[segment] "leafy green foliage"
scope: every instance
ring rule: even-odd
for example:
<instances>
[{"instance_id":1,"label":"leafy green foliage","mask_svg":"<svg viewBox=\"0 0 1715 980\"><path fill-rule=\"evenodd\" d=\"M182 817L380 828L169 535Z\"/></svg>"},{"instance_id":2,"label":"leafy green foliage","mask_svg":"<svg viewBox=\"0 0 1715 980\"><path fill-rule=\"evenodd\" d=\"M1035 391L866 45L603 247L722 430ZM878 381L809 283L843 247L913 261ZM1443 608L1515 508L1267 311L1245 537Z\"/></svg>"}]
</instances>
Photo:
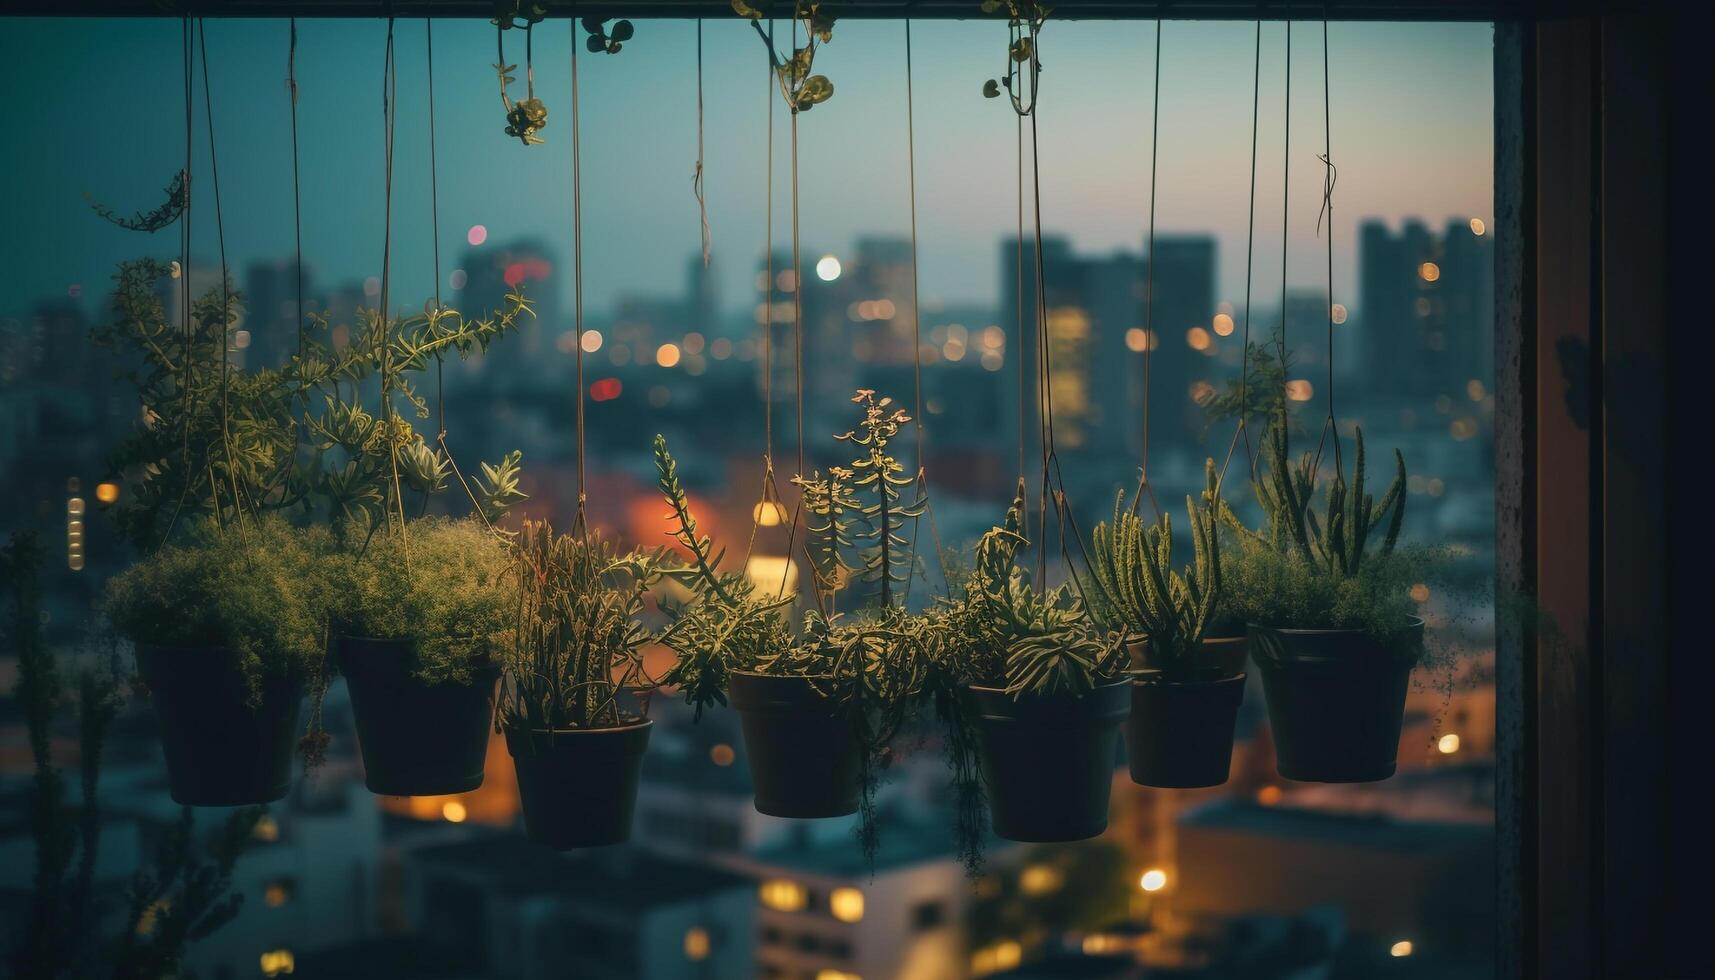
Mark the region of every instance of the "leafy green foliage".
<instances>
[{"instance_id":1,"label":"leafy green foliage","mask_svg":"<svg viewBox=\"0 0 1715 980\"><path fill-rule=\"evenodd\" d=\"M502 102L506 110L506 134L521 141L525 146L542 144L544 140L536 134L546 126L547 108L533 93L533 67L527 64L527 97L514 103L508 93L508 86L516 80L513 74L517 65L507 64L504 55L504 32L521 27L528 36L536 24L546 18L546 7L533 2L527 4L519 0L496 0L495 15L491 21L497 28L497 49L500 59L493 65L498 75Z\"/></svg>"},{"instance_id":2,"label":"leafy green foliage","mask_svg":"<svg viewBox=\"0 0 1715 980\"><path fill-rule=\"evenodd\" d=\"M678 687L698 717L710 704L725 704L727 679L731 670L775 672L793 663L793 642L785 610L791 606L792 598L761 595L748 575L718 571L725 553L716 551L712 541L701 533L664 437L656 435L654 449L659 488L674 520L673 538L692 556L689 565L670 569L667 574L690 591L690 601L661 603L672 621L658 639L678 656L674 664L664 675L661 682Z\"/></svg>"},{"instance_id":3,"label":"leafy green foliage","mask_svg":"<svg viewBox=\"0 0 1715 980\"><path fill-rule=\"evenodd\" d=\"M468 681L471 669L487 662L509 647L517 609L517 578L509 540L474 518L454 519L427 517L411 522L408 536L382 535L360 554L350 549L330 557L328 563L337 585L334 618L340 630L350 636L414 640L417 659L414 675L428 683Z\"/></svg>"},{"instance_id":4,"label":"leafy green foliage","mask_svg":"<svg viewBox=\"0 0 1715 980\"><path fill-rule=\"evenodd\" d=\"M876 605L889 609L905 599L904 590L917 560L906 535L907 522L917 520L925 511L928 502L920 495L908 501L902 491L916 482L903 474L903 466L887 451L890 442L911 418L888 397L878 397L872 389L859 389L851 401L864 407L858 427L837 437L862 451L849 467L832 467L825 479L819 472L795 477L793 483L801 489L803 510L809 515L805 548L811 565L818 606L825 616L833 616L835 596L855 581L873 586ZM854 552L855 564L847 560L847 552Z\"/></svg>"},{"instance_id":5,"label":"leafy green foliage","mask_svg":"<svg viewBox=\"0 0 1715 980\"><path fill-rule=\"evenodd\" d=\"M622 19L615 22L611 28L606 27L606 18L592 17L581 18L582 27L589 36L586 40L586 49L592 53L600 53L617 54L622 48L623 43L630 40L636 31L631 21Z\"/></svg>"},{"instance_id":6,"label":"leafy green foliage","mask_svg":"<svg viewBox=\"0 0 1715 980\"><path fill-rule=\"evenodd\" d=\"M91 206L97 215L117 226L133 231L154 232L169 226L177 221L183 214L188 202L185 170L177 173L164 191L166 199L160 206L148 212L139 211L129 218L120 215L109 207L90 199Z\"/></svg>"},{"instance_id":7,"label":"leafy green foliage","mask_svg":"<svg viewBox=\"0 0 1715 980\"><path fill-rule=\"evenodd\" d=\"M617 726L627 719L617 697L625 689L652 686L643 666L643 649L652 637L640 620L648 590L660 580L666 560L665 552L622 552L596 535L556 535L547 522L526 522L518 539L519 602L502 709L504 725L521 731L546 731Z\"/></svg>"},{"instance_id":8,"label":"leafy green foliage","mask_svg":"<svg viewBox=\"0 0 1715 980\"><path fill-rule=\"evenodd\" d=\"M1199 663L1202 641L1222 593L1219 522L1214 509L1200 508L1187 496L1186 508L1193 539L1194 562L1181 572L1172 566L1173 531L1171 515L1163 512L1153 525L1125 509L1123 491L1116 500L1112 523L1099 523L1092 532L1091 565L1093 588L1091 601L1099 619L1149 643L1154 661L1171 676L1193 675ZM1210 493L1214 490L1216 478L1212 459L1205 466Z\"/></svg>"},{"instance_id":9,"label":"leafy green foliage","mask_svg":"<svg viewBox=\"0 0 1715 980\"><path fill-rule=\"evenodd\" d=\"M998 98L1004 88L1015 111L1020 116L1029 115L1034 111L1039 75L1042 67L1039 55L1039 33L1053 9L1038 0L981 0L980 9L984 15L1006 15L1009 29L1006 74L1000 78L987 80L981 89L984 98Z\"/></svg>"},{"instance_id":10,"label":"leafy green foliage","mask_svg":"<svg viewBox=\"0 0 1715 980\"><path fill-rule=\"evenodd\" d=\"M835 18L830 4L817 0L795 0L794 16L805 32L805 44L795 48L791 56L783 59L778 54L760 22L767 13L745 0L730 0L735 13L748 20L765 45L783 97L794 115L809 110L831 98L834 91L833 83L824 75L814 73L812 64L820 44L831 42Z\"/></svg>"},{"instance_id":11,"label":"leafy green foliage","mask_svg":"<svg viewBox=\"0 0 1715 980\"><path fill-rule=\"evenodd\" d=\"M181 521L210 516L223 525L279 502L294 460L293 386L280 371L224 371L231 331L241 314L241 295L233 289L212 288L192 301L189 329L169 322L162 299L168 284L178 279L177 265L146 259L118 266L112 320L93 329L94 342L120 353L130 365L123 376L137 386L142 421L111 454L109 466L127 477L128 488L114 511L121 533L141 549L155 548L168 538Z\"/></svg>"},{"instance_id":12,"label":"leafy green foliage","mask_svg":"<svg viewBox=\"0 0 1715 980\"><path fill-rule=\"evenodd\" d=\"M1088 614L1081 598L1066 585L1039 592L1015 563L1019 550L1028 543L1022 534L1024 503L1022 485L1001 526L991 529L977 544L975 569L966 583L963 597L948 604L942 612L935 657L944 671L969 683L998 687L1017 698L1025 695L1078 694L1118 678L1125 667L1120 635L1105 636Z\"/></svg>"},{"instance_id":13,"label":"leafy green foliage","mask_svg":"<svg viewBox=\"0 0 1715 980\"><path fill-rule=\"evenodd\" d=\"M102 607L118 632L135 643L196 650L235 658L257 697L263 675L307 676L319 670L325 644L326 577L316 563L316 534L291 527L273 516L223 531L209 519L195 525L182 539L147 556L109 581Z\"/></svg>"},{"instance_id":14,"label":"leafy green foliage","mask_svg":"<svg viewBox=\"0 0 1715 980\"><path fill-rule=\"evenodd\" d=\"M1291 353L1285 350L1282 334L1277 329L1272 339L1266 342L1253 341L1249 343L1240 377L1231 379L1224 389L1212 392L1199 401L1209 426L1243 417L1246 427L1264 425L1290 411L1292 403L1287 396L1287 385L1294 362Z\"/></svg>"}]
</instances>

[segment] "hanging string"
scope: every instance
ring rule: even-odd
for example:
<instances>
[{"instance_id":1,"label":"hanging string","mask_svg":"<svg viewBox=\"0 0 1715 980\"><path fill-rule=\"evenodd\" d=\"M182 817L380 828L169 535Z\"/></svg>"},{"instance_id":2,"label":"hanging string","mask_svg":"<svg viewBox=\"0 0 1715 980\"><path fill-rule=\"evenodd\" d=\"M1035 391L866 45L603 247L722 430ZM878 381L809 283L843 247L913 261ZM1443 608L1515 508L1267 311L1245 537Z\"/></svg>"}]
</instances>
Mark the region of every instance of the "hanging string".
<instances>
[{"instance_id":1,"label":"hanging string","mask_svg":"<svg viewBox=\"0 0 1715 980\"><path fill-rule=\"evenodd\" d=\"M753 510L753 520L745 554L747 568L753 553L758 530L766 514L770 525L778 523L782 509L773 469L773 372L774 280L772 244L773 210L774 102L777 83L772 55L766 70L765 100L767 117L765 187L765 273L763 277L761 331L765 417L765 451L759 502ZM767 36L769 51L773 51L774 20L770 18ZM701 100L699 96L699 149L701 145ZM701 50L699 32L699 60Z\"/></svg>"},{"instance_id":2,"label":"hanging string","mask_svg":"<svg viewBox=\"0 0 1715 980\"><path fill-rule=\"evenodd\" d=\"M1025 478L1027 430L1025 364L1024 265L1024 238L1023 211L1024 193L1023 170L1023 116L1016 116L1017 209L1015 289L1015 307L1016 315L1014 359L1016 363L1018 422L1018 479L1022 494ZM1029 537L1026 507L1024 515L1026 519L1025 536Z\"/></svg>"},{"instance_id":3,"label":"hanging string","mask_svg":"<svg viewBox=\"0 0 1715 980\"><path fill-rule=\"evenodd\" d=\"M428 108L429 155L431 186L431 238L434 279L433 302L436 328L443 309L441 290L441 270L438 215L438 176L432 28L432 17L425 17L426 64L426 89ZM442 351L436 350L436 393L438 440L444 453L450 458L445 446L447 432L444 399L444 365Z\"/></svg>"},{"instance_id":4,"label":"hanging string","mask_svg":"<svg viewBox=\"0 0 1715 980\"><path fill-rule=\"evenodd\" d=\"M1283 179L1282 260L1280 302L1280 326L1277 338L1277 355L1283 371L1287 363L1288 337L1287 295L1289 206L1290 169L1291 65L1291 20L1286 20L1285 25L1285 77L1283 99L1284 111L1283 134ZM1291 426L1283 424L1283 439L1289 440ZM1284 393L1276 393L1281 397L1285 397Z\"/></svg>"},{"instance_id":5,"label":"hanging string","mask_svg":"<svg viewBox=\"0 0 1715 980\"><path fill-rule=\"evenodd\" d=\"M709 268L711 256L711 230L709 222L703 181L705 164L704 141L704 82L703 59L703 21L700 17L696 20L697 138L697 161L692 180L692 189L699 206L703 268Z\"/></svg>"},{"instance_id":6,"label":"hanging string","mask_svg":"<svg viewBox=\"0 0 1715 980\"><path fill-rule=\"evenodd\" d=\"M1148 476L1150 440L1151 376L1152 355L1157 337L1153 324L1155 273L1157 265L1156 240L1156 210L1159 133L1162 22L1158 17L1155 26L1155 40L1149 204L1147 241L1145 315L1142 390L1140 479L1130 510L1136 514L1146 493L1158 521L1161 515L1161 509Z\"/></svg>"},{"instance_id":7,"label":"hanging string","mask_svg":"<svg viewBox=\"0 0 1715 980\"><path fill-rule=\"evenodd\" d=\"M1333 271L1333 194L1338 172L1331 159L1331 92L1329 82L1329 53L1327 11L1324 3L1322 20L1325 148L1319 159L1325 166L1322 210L1319 211L1317 229L1321 233L1323 212L1327 214L1326 261L1326 296L1327 333L1326 348L1327 372L1326 377L1328 412L1315 456L1313 472L1319 469L1324 443L1332 435L1336 478L1343 479L1344 471L1340 436L1337 425L1334 381L1335 373Z\"/></svg>"},{"instance_id":8,"label":"hanging string","mask_svg":"<svg viewBox=\"0 0 1715 980\"><path fill-rule=\"evenodd\" d=\"M295 55L297 44L297 33L295 17L289 20L288 87L290 99L290 119L292 154L295 256L298 355L301 368L305 354L304 278L301 221L300 161L297 114L298 88L295 76ZM307 388L302 385L300 375L300 390L307 407L309 396Z\"/></svg>"},{"instance_id":9,"label":"hanging string","mask_svg":"<svg viewBox=\"0 0 1715 980\"><path fill-rule=\"evenodd\" d=\"M1233 437L1216 480L1215 494L1217 498L1228 467L1241 438L1244 444L1251 477L1255 481L1256 465L1249 438L1247 425L1249 412L1248 391L1248 370L1250 362L1252 289L1252 275L1255 239L1255 213L1259 110L1260 104L1260 53L1261 22L1258 18L1255 27L1255 50L1253 58L1253 108L1248 210L1247 215L1247 241L1245 291L1241 351L1241 368L1238 418Z\"/></svg>"},{"instance_id":10,"label":"hanging string","mask_svg":"<svg viewBox=\"0 0 1715 980\"><path fill-rule=\"evenodd\" d=\"M800 229L799 184L798 108L793 104L790 114L792 258L793 267L791 279L794 309L793 327L797 449L796 454L797 474L805 475L803 337L802 284L799 280L802 267ZM797 533L802 517L802 494L798 494L794 505L786 555L791 556L795 547ZM791 564L789 560L782 572L780 594L784 595ZM795 15L792 23L791 42L796 52L798 21Z\"/></svg>"},{"instance_id":11,"label":"hanging string","mask_svg":"<svg viewBox=\"0 0 1715 980\"><path fill-rule=\"evenodd\" d=\"M586 508L585 445L585 399L583 353L583 278L581 222L581 132L578 75L578 20L571 19L571 40L572 182L574 246L574 350L577 392L576 413L576 472L577 504L574 531L587 541L588 529ZM527 29L527 51L529 34Z\"/></svg>"},{"instance_id":12,"label":"hanging string","mask_svg":"<svg viewBox=\"0 0 1715 980\"><path fill-rule=\"evenodd\" d=\"M916 490L918 498L924 502L924 512L929 521L932 542L944 584L949 580L942 554L941 542L930 501L926 471L926 427L924 418L921 347L921 309L920 304L914 134L914 100L911 20L906 16L904 23L907 111L908 183L910 225L913 378L914 382L914 418L916 426ZM918 539L921 517L913 520L911 550L913 559L905 582L905 591L908 598L917 563Z\"/></svg>"},{"instance_id":13,"label":"hanging string","mask_svg":"<svg viewBox=\"0 0 1715 980\"><path fill-rule=\"evenodd\" d=\"M180 496L160 541L163 546L170 538L189 496L192 483L190 444L191 414L191 394L194 384L193 339L191 320L191 243L193 188L192 175L193 163L194 93L192 77L194 58L191 42L192 31L190 18L186 16L181 21L181 56L183 76L185 152L184 166L185 204L180 230L180 257L178 273L181 287L182 363L185 380L181 393L182 439L182 467Z\"/></svg>"},{"instance_id":14,"label":"hanging string","mask_svg":"<svg viewBox=\"0 0 1715 980\"><path fill-rule=\"evenodd\" d=\"M396 513L402 543L407 541L406 521L397 454L397 441L394 437L395 419L391 390L392 363L390 285L391 255L391 214L397 87L394 36L395 20L388 17L382 92L384 140L384 241L377 322L382 353L381 393L388 444L394 502L388 518L389 525Z\"/></svg>"},{"instance_id":15,"label":"hanging string","mask_svg":"<svg viewBox=\"0 0 1715 980\"><path fill-rule=\"evenodd\" d=\"M229 338L233 320L230 290L230 279L224 240L223 210L218 175L218 162L206 44L206 25L200 16L196 22L202 74L205 117L208 134L221 280L222 295L219 387L222 451L226 458L226 470L231 492L234 518L242 533L242 506L241 493L235 466L231 465L235 445L231 434L229 392L230 360ZM218 489L213 496L217 521L221 520ZM219 485L210 473L211 488Z\"/></svg>"}]
</instances>

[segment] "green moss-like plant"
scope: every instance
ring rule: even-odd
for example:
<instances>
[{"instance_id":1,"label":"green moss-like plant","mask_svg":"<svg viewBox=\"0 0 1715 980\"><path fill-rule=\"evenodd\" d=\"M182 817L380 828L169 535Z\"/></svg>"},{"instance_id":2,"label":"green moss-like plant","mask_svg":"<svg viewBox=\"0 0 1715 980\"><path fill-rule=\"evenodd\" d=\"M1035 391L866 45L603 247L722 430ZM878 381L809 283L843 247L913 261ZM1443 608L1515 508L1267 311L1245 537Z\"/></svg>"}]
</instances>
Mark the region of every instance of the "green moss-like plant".
<instances>
[{"instance_id":1,"label":"green moss-like plant","mask_svg":"<svg viewBox=\"0 0 1715 980\"><path fill-rule=\"evenodd\" d=\"M474 518L456 519L429 517L412 521L406 535L378 534L361 554L339 554L328 561L339 587L334 609L337 630L348 636L415 641L415 676L426 683L467 682L472 668L487 662L508 646L517 611L517 584L509 540Z\"/></svg>"},{"instance_id":2,"label":"green moss-like plant","mask_svg":"<svg viewBox=\"0 0 1715 980\"><path fill-rule=\"evenodd\" d=\"M210 520L195 524L181 539L146 557L110 580L103 602L104 612L117 631L133 643L214 653L235 658L255 697L263 676L312 677L320 668L325 642L325 588L312 561L318 546L315 533L294 528L277 518L264 518L222 528Z\"/></svg>"}]
</instances>

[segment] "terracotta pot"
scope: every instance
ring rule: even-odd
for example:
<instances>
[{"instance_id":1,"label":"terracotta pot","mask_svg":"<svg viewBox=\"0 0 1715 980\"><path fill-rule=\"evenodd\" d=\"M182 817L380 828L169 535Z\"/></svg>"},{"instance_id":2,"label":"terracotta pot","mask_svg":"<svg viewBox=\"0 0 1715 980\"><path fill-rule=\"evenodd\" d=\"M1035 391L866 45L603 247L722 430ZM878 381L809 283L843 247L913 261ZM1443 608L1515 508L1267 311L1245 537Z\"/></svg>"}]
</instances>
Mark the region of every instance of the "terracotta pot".
<instances>
[{"instance_id":1,"label":"terracotta pot","mask_svg":"<svg viewBox=\"0 0 1715 980\"><path fill-rule=\"evenodd\" d=\"M826 694L834 683L831 677L784 676L735 671L728 676L731 705L739 712L747 757L754 786L754 804L759 813L790 818L823 818L849 815L858 811L861 797L861 744L850 722L839 716L836 703Z\"/></svg>"},{"instance_id":2,"label":"terracotta pot","mask_svg":"<svg viewBox=\"0 0 1715 980\"><path fill-rule=\"evenodd\" d=\"M224 649L163 647L139 644L135 652L140 675L150 690L152 706L159 725L172 798L179 804L198 806L236 806L270 803L283 798L290 788L291 764L304 685L300 679L281 676L263 676L258 703L247 704L250 692L234 652Z\"/></svg>"},{"instance_id":3,"label":"terracotta pot","mask_svg":"<svg viewBox=\"0 0 1715 980\"><path fill-rule=\"evenodd\" d=\"M472 670L468 682L429 684L413 676L416 656L412 640L341 637L338 641L338 660L350 692L367 787L376 794L406 796L446 795L470 791L482 785L488 737L492 728L499 665L487 665Z\"/></svg>"},{"instance_id":4,"label":"terracotta pot","mask_svg":"<svg viewBox=\"0 0 1715 980\"><path fill-rule=\"evenodd\" d=\"M516 770L527 836L538 843L559 850L617 844L629 839L642 761L654 721L646 720L610 728L526 732L509 728L504 733Z\"/></svg>"},{"instance_id":5,"label":"terracotta pot","mask_svg":"<svg viewBox=\"0 0 1715 980\"><path fill-rule=\"evenodd\" d=\"M1134 783L1161 788L1196 788L1222 785L1228 780L1238 709L1242 703L1246 674L1224 675L1219 667L1209 667L1196 680L1170 680L1155 670L1134 673L1131 691L1131 709L1126 728L1129 770Z\"/></svg>"},{"instance_id":6,"label":"terracotta pot","mask_svg":"<svg viewBox=\"0 0 1715 980\"><path fill-rule=\"evenodd\" d=\"M1080 695L1026 695L1018 700L997 688L970 686L967 704L976 731L979 760L995 833L1005 839L1029 842L1073 841L1097 836L1105 831L1120 728L1129 710L1129 680L1102 685Z\"/></svg>"},{"instance_id":7,"label":"terracotta pot","mask_svg":"<svg viewBox=\"0 0 1715 980\"><path fill-rule=\"evenodd\" d=\"M1383 780L1394 774L1410 672L1422 655L1424 622L1414 617L1398 633L1379 637L1358 630L1299 630L1250 626L1251 654L1262 677L1275 744L1279 774L1292 780L1341 783Z\"/></svg>"}]
</instances>

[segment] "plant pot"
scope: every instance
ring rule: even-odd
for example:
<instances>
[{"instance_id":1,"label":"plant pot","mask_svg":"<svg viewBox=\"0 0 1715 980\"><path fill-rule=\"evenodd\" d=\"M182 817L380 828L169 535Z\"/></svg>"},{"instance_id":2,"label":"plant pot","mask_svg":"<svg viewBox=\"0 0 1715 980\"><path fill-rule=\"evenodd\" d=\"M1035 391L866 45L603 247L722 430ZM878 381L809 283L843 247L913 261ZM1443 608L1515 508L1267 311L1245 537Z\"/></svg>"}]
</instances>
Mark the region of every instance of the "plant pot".
<instances>
[{"instance_id":1,"label":"plant pot","mask_svg":"<svg viewBox=\"0 0 1715 980\"><path fill-rule=\"evenodd\" d=\"M1244 635L1225 637L1205 637L1202 641L1202 662L1213 667L1219 667L1223 675L1236 675L1246 671L1248 639ZM1153 658L1149 642L1145 640L1133 640L1126 643L1131 668L1135 670L1162 669L1163 665Z\"/></svg>"},{"instance_id":2,"label":"plant pot","mask_svg":"<svg viewBox=\"0 0 1715 980\"><path fill-rule=\"evenodd\" d=\"M258 703L246 704L249 691L235 654L225 649L162 647L139 644L135 650L139 673L149 689L163 747L172 799L179 804L197 806L233 806L263 804L283 799L290 787L291 764L304 685L300 679L282 676L262 677Z\"/></svg>"},{"instance_id":3,"label":"plant pot","mask_svg":"<svg viewBox=\"0 0 1715 980\"><path fill-rule=\"evenodd\" d=\"M763 814L792 818L823 818L849 815L858 811L861 797L861 746L851 723L838 715L836 703L824 693L833 683L832 677L780 676L734 670L729 676L729 694L732 706L739 712L747 757L754 788L754 807Z\"/></svg>"},{"instance_id":4,"label":"plant pot","mask_svg":"<svg viewBox=\"0 0 1715 980\"><path fill-rule=\"evenodd\" d=\"M629 839L642 761L654 721L644 720L611 728L524 732L509 728L504 733L516 770L527 836L536 842L558 850L616 844Z\"/></svg>"},{"instance_id":5,"label":"plant pot","mask_svg":"<svg viewBox=\"0 0 1715 980\"><path fill-rule=\"evenodd\" d=\"M1133 675L1130 715L1126 725L1129 770L1134 783L1160 788L1199 788L1223 785L1228 779L1238 709L1242 703L1246 674L1224 675L1221 667L1209 667L1195 680L1169 680L1158 671L1143 671Z\"/></svg>"},{"instance_id":6,"label":"plant pot","mask_svg":"<svg viewBox=\"0 0 1715 980\"><path fill-rule=\"evenodd\" d=\"M1250 626L1250 651L1262 678L1276 748L1277 768L1282 777L1300 781L1343 783L1383 780L1394 774L1410 672L1422 654L1424 622L1415 617L1395 635L1379 637L1356 630L1300 630Z\"/></svg>"},{"instance_id":7,"label":"plant pot","mask_svg":"<svg viewBox=\"0 0 1715 980\"><path fill-rule=\"evenodd\" d=\"M1025 696L1018 700L997 688L970 686L967 703L976 732L979 760L995 833L1005 839L1028 842L1074 841L1097 836L1106 829L1119 730L1129 710L1129 680L1094 687L1081 695Z\"/></svg>"},{"instance_id":8,"label":"plant pot","mask_svg":"<svg viewBox=\"0 0 1715 980\"><path fill-rule=\"evenodd\" d=\"M469 682L429 684L413 676L415 653L413 640L341 637L338 642L338 660L350 693L368 790L379 795L418 796L454 794L473 790L483 783L487 744L492 725L499 665L472 669Z\"/></svg>"}]
</instances>

